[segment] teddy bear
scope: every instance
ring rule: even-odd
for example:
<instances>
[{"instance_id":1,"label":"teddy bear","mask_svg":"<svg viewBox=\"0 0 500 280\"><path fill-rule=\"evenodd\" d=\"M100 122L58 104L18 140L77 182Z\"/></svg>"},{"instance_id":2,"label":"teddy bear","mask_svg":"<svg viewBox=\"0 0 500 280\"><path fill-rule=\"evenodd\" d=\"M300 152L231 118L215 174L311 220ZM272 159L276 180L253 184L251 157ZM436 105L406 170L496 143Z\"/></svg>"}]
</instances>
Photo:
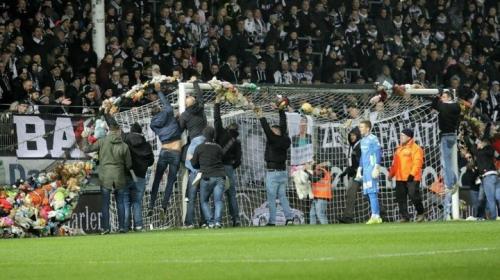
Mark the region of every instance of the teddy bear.
<instances>
[{"instance_id":1,"label":"teddy bear","mask_svg":"<svg viewBox=\"0 0 500 280\"><path fill-rule=\"evenodd\" d=\"M11 202L8 200L6 191L0 194L0 217L7 216L10 212L12 208L13 207Z\"/></svg>"},{"instance_id":2,"label":"teddy bear","mask_svg":"<svg viewBox=\"0 0 500 280\"><path fill-rule=\"evenodd\" d=\"M50 211L52 211L51 207L48 205L42 205L39 210L39 216L42 218L46 220L48 220L48 215Z\"/></svg>"},{"instance_id":3,"label":"teddy bear","mask_svg":"<svg viewBox=\"0 0 500 280\"><path fill-rule=\"evenodd\" d=\"M1 217L0 220L0 228L4 228L11 227L14 223L14 222L11 217L7 216L3 217Z\"/></svg>"},{"instance_id":4,"label":"teddy bear","mask_svg":"<svg viewBox=\"0 0 500 280\"><path fill-rule=\"evenodd\" d=\"M10 235L15 238L21 238L25 237L25 232L22 228L15 225L14 225L10 227Z\"/></svg>"},{"instance_id":5,"label":"teddy bear","mask_svg":"<svg viewBox=\"0 0 500 280\"><path fill-rule=\"evenodd\" d=\"M50 206L55 210L59 209L65 206L66 202L65 199L67 195L67 190L62 187L59 187L51 196L49 199Z\"/></svg>"},{"instance_id":6,"label":"teddy bear","mask_svg":"<svg viewBox=\"0 0 500 280\"><path fill-rule=\"evenodd\" d=\"M294 172L292 176L293 178L294 183L299 199L309 198L312 199L313 197L312 189L311 185L311 181L310 176L311 178L312 171L306 168L302 168Z\"/></svg>"},{"instance_id":7,"label":"teddy bear","mask_svg":"<svg viewBox=\"0 0 500 280\"><path fill-rule=\"evenodd\" d=\"M100 119L97 119L95 123L94 134L94 135L96 139L100 139L106 136L107 129L107 125L105 121Z\"/></svg>"},{"instance_id":8,"label":"teddy bear","mask_svg":"<svg viewBox=\"0 0 500 280\"><path fill-rule=\"evenodd\" d=\"M72 210L70 205L65 205L65 206L60 208L56 210L51 211L48 213L48 217L49 219L53 219L60 222L63 222L67 220L71 217Z\"/></svg>"},{"instance_id":9,"label":"teddy bear","mask_svg":"<svg viewBox=\"0 0 500 280\"><path fill-rule=\"evenodd\" d=\"M276 102L276 106L281 110L285 110L288 106L290 104L290 100L286 97L281 95L277 95L278 101Z\"/></svg>"},{"instance_id":10,"label":"teddy bear","mask_svg":"<svg viewBox=\"0 0 500 280\"><path fill-rule=\"evenodd\" d=\"M24 200L23 199L23 204L18 208L16 210L14 216L14 223L23 229L28 230L32 227L34 219L33 219L35 215L35 209L32 205L29 196L26 196Z\"/></svg>"},{"instance_id":11,"label":"teddy bear","mask_svg":"<svg viewBox=\"0 0 500 280\"><path fill-rule=\"evenodd\" d=\"M73 177L74 178L70 178L67 183L67 190L70 192L78 193L80 190L79 182L77 178Z\"/></svg>"},{"instance_id":12,"label":"teddy bear","mask_svg":"<svg viewBox=\"0 0 500 280\"><path fill-rule=\"evenodd\" d=\"M36 182L38 186L41 186L47 183L48 182L48 178L46 173L42 172L41 173L40 172L36 178Z\"/></svg>"},{"instance_id":13,"label":"teddy bear","mask_svg":"<svg viewBox=\"0 0 500 280\"><path fill-rule=\"evenodd\" d=\"M28 195L31 200L34 207L39 207L44 201L45 198L46 200L46 192L44 188L40 187L29 193L28 194Z\"/></svg>"}]
</instances>

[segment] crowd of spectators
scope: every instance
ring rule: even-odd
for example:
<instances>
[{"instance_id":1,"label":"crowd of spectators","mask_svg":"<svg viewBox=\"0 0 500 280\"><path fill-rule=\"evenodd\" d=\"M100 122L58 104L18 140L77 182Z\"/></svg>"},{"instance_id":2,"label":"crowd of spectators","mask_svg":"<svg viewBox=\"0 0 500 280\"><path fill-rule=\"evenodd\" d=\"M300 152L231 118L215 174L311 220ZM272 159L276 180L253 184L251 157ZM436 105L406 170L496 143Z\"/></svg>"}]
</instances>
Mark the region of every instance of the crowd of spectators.
<instances>
[{"instance_id":1,"label":"crowd of spectators","mask_svg":"<svg viewBox=\"0 0 500 280\"><path fill-rule=\"evenodd\" d=\"M10 104L10 111L24 113L50 112L73 113L88 113L105 98L122 94L136 84L144 82L150 78L152 64L159 65L163 74L177 76L179 80L188 80L194 75L205 81L214 77L234 83L248 82L274 84L367 83L382 81L399 84L417 82L430 87L455 87L462 99L478 99L478 109L492 117L500 102L499 75L500 56L498 4L496 0L386 0L376 1L354 0L225 0L218 1L194 0L173 1L105 0L106 53L100 62L92 46L92 13L90 0L2 0L0 4L0 104ZM148 95L140 104L154 98ZM57 107L38 106L51 104Z\"/></svg>"}]
</instances>

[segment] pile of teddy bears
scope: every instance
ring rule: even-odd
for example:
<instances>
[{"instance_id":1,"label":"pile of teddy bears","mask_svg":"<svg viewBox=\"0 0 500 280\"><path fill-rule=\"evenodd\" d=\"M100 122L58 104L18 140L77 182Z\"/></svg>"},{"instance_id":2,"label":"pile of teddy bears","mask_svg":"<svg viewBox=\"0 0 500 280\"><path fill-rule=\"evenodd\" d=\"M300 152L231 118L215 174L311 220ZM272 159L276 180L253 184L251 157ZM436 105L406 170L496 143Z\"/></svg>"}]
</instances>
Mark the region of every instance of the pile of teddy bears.
<instances>
[{"instance_id":1,"label":"pile of teddy bears","mask_svg":"<svg viewBox=\"0 0 500 280\"><path fill-rule=\"evenodd\" d=\"M56 167L53 171L39 174L26 180L18 180L14 185L0 187L0 237L7 238L56 235L70 235L79 232L64 225L71 217L73 211L77 204L81 186L89 175L93 168L91 161L87 162L77 162L61 164Z\"/></svg>"}]
</instances>

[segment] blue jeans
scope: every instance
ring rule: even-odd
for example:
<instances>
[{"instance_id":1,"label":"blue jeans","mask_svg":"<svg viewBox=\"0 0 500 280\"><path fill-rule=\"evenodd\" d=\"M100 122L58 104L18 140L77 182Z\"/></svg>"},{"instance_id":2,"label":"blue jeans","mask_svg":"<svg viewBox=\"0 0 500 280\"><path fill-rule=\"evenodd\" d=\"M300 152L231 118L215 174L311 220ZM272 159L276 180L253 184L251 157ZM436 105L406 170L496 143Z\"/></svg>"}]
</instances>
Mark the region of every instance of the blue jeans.
<instances>
[{"instance_id":1,"label":"blue jeans","mask_svg":"<svg viewBox=\"0 0 500 280\"><path fill-rule=\"evenodd\" d=\"M482 186L481 185L478 191L476 191L470 190L470 194L471 204L473 211L472 215L475 217L480 218L484 218L485 216L485 210L486 202L484 190Z\"/></svg>"},{"instance_id":2,"label":"blue jeans","mask_svg":"<svg viewBox=\"0 0 500 280\"><path fill-rule=\"evenodd\" d=\"M320 224L328 224L328 219L326 215L327 206L328 204L328 200L320 199L314 199L311 204L310 215L310 224L316 224L318 219Z\"/></svg>"},{"instance_id":3,"label":"blue jeans","mask_svg":"<svg viewBox=\"0 0 500 280\"><path fill-rule=\"evenodd\" d=\"M144 195L146 179L138 177L136 182L132 181L129 185L130 197L132 212L133 217L134 227L143 227L142 209L143 195ZM131 221L128 217L126 221Z\"/></svg>"},{"instance_id":4,"label":"blue jeans","mask_svg":"<svg viewBox=\"0 0 500 280\"><path fill-rule=\"evenodd\" d=\"M236 197L236 186L235 169L231 166L233 165L224 165L225 172L227 177L228 177L230 184L229 188L226 192L227 199L229 204L229 212L231 216L233 224L234 223L239 222L239 209Z\"/></svg>"},{"instance_id":5,"label":"blue jeans","mask_svg":"<svg viewBox=\"0 0 500 280\"><path fill-rule=\"evenodd\" d=\"M492 174L486 176L482 178L482 186L484 190L486 198L487 206L488 211L489 209L490 215L490 219L494 220L495 219L496 219L498 215L497 210L496 200L495 198L496 194L500 188L500 180L499 180L497 175L496 174Z\"/></svg>"},{"instance_id":6,"label":"blue jeans","mask_svg":"<svg viewBox=\"0 0 500 280\"><path fill-rule=\"evenodd\" d=\"M456 160L456 155L453 154L456 153L457 137L453 132L449 134L442 134L440 139L441 157L441 165L442 167L445 187L449 189L453 188L453 187L457 181L457 175L454 170L455 163L453 163L453 160ZM451 194L447 192L444 198L444 214L446 218L451 214L451 207L452 201Z\"/></svg>"},{"instance_id":7,"label":"blue jeans","mask_svg":"<svg viewBox=\"0 0 500 280\"><path fill-rule=\"evenodd\" d=\"M164 196L162 203L162 207L165 208L167 207L171 195L173 191L173 187L177 179L177 173L180 163L181 153L177 151L162 149L159 156L157 163L156 170L152 187L150 204L149 207L151 209L154 207L158 192L160 182L163 177L165 171L168 167L168 174L166 186Z\"/></svg>"},{"instance_id":8,"label":"blue jeans","mask_svg":"<svg viewBox=\"0 0 500 280\"><path fill-rule=\"evenodd\" d=\"M129 193L127 187L120 189L115 189L114 192L117 208L118 216L119 230L124 231L128 231L128 225L127 216L129 205ZM102 230L110 230L110 219L109 210L110 206L111 190L101 186L102 206L102 215L103 221L102 226Z\"/></svg>"},{"instance_id":9,"label":"blue jeans","mask_svg":"<svg viewBox=\"0 0 500 280\"><path fill-rule=\"evenodd\" d=\"M196 198L199 188L195 186L192 186L192 182L195 177L197 173L198 172L194 172L189 174L187 187L186 194L188 201L186 211L186 215L184 224L187 226L194 225L195 206ZM199 204L200 212L200 216L201 223L205 223L206 222L204 216L203 211L201 207L201 199Z\"/></svg>"},{"instance_id":10,"label":"blue jeans","mask_svg":"<svg viewBox=\"0 0 500 280\"><path fill-rule=\"evenodd\" d=\"M209 225L212 225L216 223L221 223L222 215L223 204L222 200L224 191L224 178L220 177L211 177L207 179L209 180L202 179L200 183L200 192L202 209L205 217ZM213 197L215 209L213 216L212 212L209 206L209 198L213 192Z\"/></svg>"},{"instance_id":11,"label":"blue jeans","mask_svg":"<svg viewBox=\"0 0 500 280\"><path fill-rule=\"evenodd\" d=\"M195 172L196 170L192 165L190 160L187 159L190 158L191 158L195 151L196 147L205 142L205 137L203 136L198 136L194 138L192 138L190 143L188 147L186 156L185 167L189 169L191 172Z\"/></svg>"},{"instance_id":12,"label":"blue jeans","mask_svg":"<svg viewBox=\"0 0 500 280\"><path fill-rule=\"evenodd\" d=\"M269 210L269 224L276 224L276 218L277 210L276 199L279 199L285 215L286 219L292 219L293 216L286 193L286 188L288 184L288 175L287 171L267 171L266 176L266 182L265 182L267 194L267 199Z\"/></svg>"}]
</instances>

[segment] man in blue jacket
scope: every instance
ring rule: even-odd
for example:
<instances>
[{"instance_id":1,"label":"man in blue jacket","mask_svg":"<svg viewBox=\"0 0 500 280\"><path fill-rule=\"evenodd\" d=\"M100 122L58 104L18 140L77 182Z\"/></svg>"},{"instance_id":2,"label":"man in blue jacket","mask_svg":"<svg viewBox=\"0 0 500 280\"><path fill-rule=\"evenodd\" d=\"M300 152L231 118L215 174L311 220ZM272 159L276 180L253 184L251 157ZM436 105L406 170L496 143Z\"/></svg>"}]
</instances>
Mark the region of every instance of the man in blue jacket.
<instances>
[{"instance_id":1,"label":"man in blue jacket","mask_svg":"<svg viewBox=\"0 0 500 280\"><path fill-rule=\"evenodd\" d=\"M160 182L166 169L168 168L168 173L167 182L161 209L161 216L165 215L169 200L173 190L173 186L177 180L177 172L180 164L182 143L181 138L182 131L176 118L172 107L161 90L161 85L158 83L154 85L154 91L158 96L163 106L162 110L157 109L151 121L150 127L160 139L162 146L158 159L152 187L151 198L148 212L148 216L153 216L153 207L154 207L158 192Z\"/></svg>"}]
</instances>

